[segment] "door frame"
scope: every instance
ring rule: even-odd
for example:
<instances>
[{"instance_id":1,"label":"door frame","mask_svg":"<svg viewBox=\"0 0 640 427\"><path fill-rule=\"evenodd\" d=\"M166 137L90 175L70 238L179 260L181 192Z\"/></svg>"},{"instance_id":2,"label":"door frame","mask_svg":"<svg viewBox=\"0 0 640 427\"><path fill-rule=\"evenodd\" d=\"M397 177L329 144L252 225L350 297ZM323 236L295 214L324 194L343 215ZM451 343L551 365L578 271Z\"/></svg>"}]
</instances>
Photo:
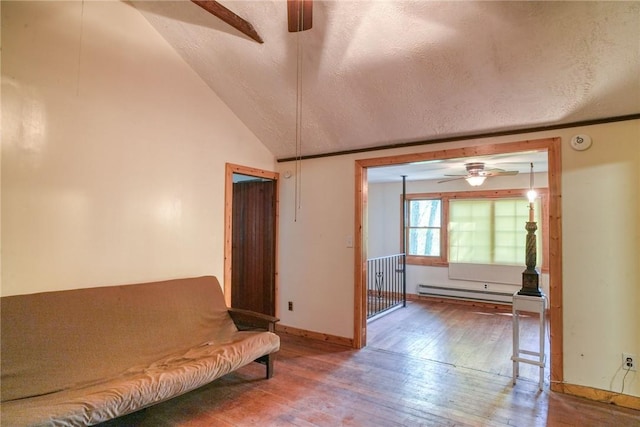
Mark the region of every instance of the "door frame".
<instances>
[{"instance_id":1,"label":"door frame","mask_svg":"<svg viewBox=\"0 0 640 427\"><path fill-rule=\"evenodd\" d=\"M278 242L279 212L279 184L278 186L279 173L230 163L225 163L225 201L224 224L224 265L223 290L227 306L231 308L232 294L232 251L233 199L233 177L234 173L266 179L270 179L276 181L275 190L275 217L274 238L275 242L274 267L274 308L275 316L278 316L279 307L278 258L279 246Z\"/></svg>"},{"instance_id":2,"label":"door frame","mask_svg":"<svg viewBox=\"0 0 640 427\"><path fill-rule=\"evenodd\" d=\"M367 239L368 226L366 216L368 197L367 168L431 160L469 157L535 150L547 152L548 165L549 214L549 298L551 303L549 309L550 353L550 388L554 391L561 391L564 379L563 364L563 322L562 263L561 178L561 138L557 137L506 143L487 144L468 147L366 159L355 161L355 196L354 301L354 333L353 348L363 348L366 344L366 302L367 249L365 243Z\"/></svg>"}]
</instances>

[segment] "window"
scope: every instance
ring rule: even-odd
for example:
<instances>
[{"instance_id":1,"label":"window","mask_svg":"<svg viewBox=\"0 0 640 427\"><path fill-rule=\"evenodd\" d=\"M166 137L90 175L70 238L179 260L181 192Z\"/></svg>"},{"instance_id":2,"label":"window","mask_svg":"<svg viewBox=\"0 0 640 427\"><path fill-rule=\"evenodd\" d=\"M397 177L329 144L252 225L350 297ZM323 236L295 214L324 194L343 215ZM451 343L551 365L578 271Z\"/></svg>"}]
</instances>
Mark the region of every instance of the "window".
<instances>
[{"instance_id":1,"label":"window","mask_svg":"<svg viewBox=\"0 0 640 427\"><path fill-rule=\"evenodd\" d=\"M435 257L441 257L441 231L442 217L441 200L437 199L425 200L409 200L407 204L408 214L407 243L408 255L413 255Z\"/></svg>"},{"instance_id":2,"label":"window","mask_svg":"<svg viewBox=\"0 0 640 427\"><path fill-rule=\"evenodd\" d=\"M491 213L489 204L473 201L466 201L462 200L450 205L450 209L455 212L455 216L449 221L449 230L451 237L449 243L449 256L448 258L450 262L463 262L485 264L490 263L490 248L491 244L490 239L491 235L490 222Z\"/></svg>"},{"instance_id":3,"label":"window","mask_svg":"<svg viewBox=\"0 0 640 427\"><path fill-rule=\"evenodd\" d=\"M528 220L529 210L527 201L521 189L509 190L413 194L407 194L407 220L405 226L407 249L407 263L434 266L446 266L449 262L464 263L511 265L525 265L526 231L524 227ZM548 270L547 261L543 255L547 247L543 232L546 228L548 214L545 202L547 193L546 189L537 189L540 196L535 205L535 220L538 226L537 235L537 266L543 270Z\"/></svg>"},{"instance_id":4,"label":"window","mask_svg":"<svg viewBox=\"0 0 640 427\"><path fill-rule=\"evenodd\" d=\"M451 200L449 206L449 247L448 262L486 264L515 265L524 265L526 239L526 232L523 225L528 221L529 206L525 200L519 199L467 200ZM541 239L537 238L537 245L538 265L540 265L542 250ZM540 225L540 204L538 200L535 209L536 216L535 221Z\"/></svg>"}]
</instances>

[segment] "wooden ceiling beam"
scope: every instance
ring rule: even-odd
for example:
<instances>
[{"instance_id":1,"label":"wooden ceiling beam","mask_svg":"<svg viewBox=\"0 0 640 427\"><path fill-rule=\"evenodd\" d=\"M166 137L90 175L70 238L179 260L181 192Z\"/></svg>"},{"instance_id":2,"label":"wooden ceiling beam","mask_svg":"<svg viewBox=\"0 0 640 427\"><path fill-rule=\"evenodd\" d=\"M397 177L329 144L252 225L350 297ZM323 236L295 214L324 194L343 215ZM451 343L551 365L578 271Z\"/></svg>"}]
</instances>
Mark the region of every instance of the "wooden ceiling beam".
<instances>
[{"instance_id":1,"label":"wooden ceiling beam","mask_svg":"<svg viewBox=\"0 0 640 427\"><path fill-rule=\"evenodd\" d=\"M201 0L190 0L194 3L238 30L252 39L260 43L264 43L262 39L255 29L252 24L239 16L221 4L217 1L209 0L205 1Z\"/></svg>"}]
</instances>

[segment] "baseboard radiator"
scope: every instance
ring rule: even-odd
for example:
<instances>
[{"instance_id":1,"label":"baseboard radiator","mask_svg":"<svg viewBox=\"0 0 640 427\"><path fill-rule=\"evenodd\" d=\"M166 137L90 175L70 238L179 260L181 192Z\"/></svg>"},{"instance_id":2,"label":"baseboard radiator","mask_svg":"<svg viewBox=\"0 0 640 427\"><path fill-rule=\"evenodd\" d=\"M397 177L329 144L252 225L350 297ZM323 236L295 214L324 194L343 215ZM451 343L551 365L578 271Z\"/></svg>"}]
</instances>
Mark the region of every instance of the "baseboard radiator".
<instances>
[{"instance_id":1,"label":"baseboard radiator","mask_svg":"<svg viewBox=\"0 0 640 427\"><path fill-rule=\"evenodd\" d=\"M513 299L513 293L484 290L463 289L443 286L419 284L417 288L418 295L468 300L492 302L507 304L511 304Z\"/></svg>"}]
</instances>

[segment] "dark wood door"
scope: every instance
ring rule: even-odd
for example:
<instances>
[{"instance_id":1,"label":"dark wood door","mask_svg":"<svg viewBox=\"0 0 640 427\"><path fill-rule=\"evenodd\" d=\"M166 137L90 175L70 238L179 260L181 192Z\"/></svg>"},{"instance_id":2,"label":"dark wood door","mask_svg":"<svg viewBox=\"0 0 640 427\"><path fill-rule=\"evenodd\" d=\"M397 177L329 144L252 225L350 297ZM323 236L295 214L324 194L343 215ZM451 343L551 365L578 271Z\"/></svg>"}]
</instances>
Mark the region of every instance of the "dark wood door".
<instances>
[{"instance_id":1,"label":"dark wood door","mask_svg":"<svg viewBox=\"0 0 640 427\"><path fill-rule=\"evenodd\" d=\"M275 283L276 181L257 179L237 182L233 184L232 222L232 286L231 299L232 307L251 310L275 316Z\"/></svg>"}]
</instances>

